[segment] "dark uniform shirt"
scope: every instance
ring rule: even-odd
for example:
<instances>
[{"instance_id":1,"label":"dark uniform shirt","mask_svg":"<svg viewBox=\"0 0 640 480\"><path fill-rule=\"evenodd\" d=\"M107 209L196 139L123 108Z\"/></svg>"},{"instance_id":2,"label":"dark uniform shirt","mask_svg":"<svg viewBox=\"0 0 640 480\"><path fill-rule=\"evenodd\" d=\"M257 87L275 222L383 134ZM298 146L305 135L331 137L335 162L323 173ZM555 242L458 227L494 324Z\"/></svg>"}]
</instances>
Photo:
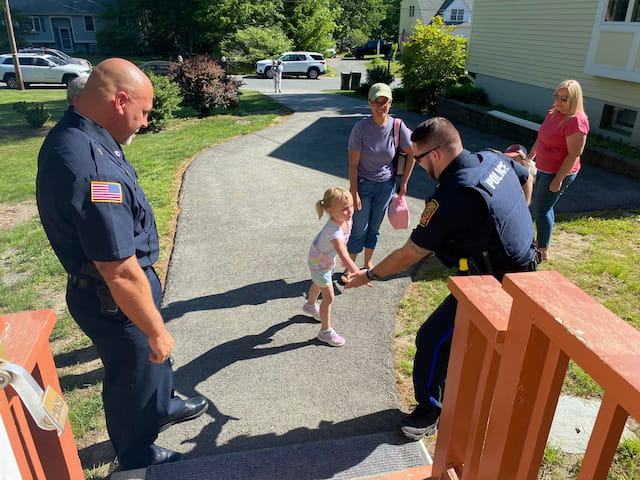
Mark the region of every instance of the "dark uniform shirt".
<instances>
[{"instance_id":1,"label":"dark uniform shirt","mask_svg":"<svg viewBox=\"0 0 640 480\"><path fill-rule=\"evenodd\" d=\"M61 120L51 131L45 140L38 159L37 199L41 220L53 249L67 272L73 275L80 275L82 266L93 261L114 261L136 255L142 268L150 266L157 260L159 251L158 237L152 210L138 182L135 170L125 157L121 149L108 132L85 117L69 109Z\"/></svg>"},{"instance_id":2,"label":"dark uniform shirt","mask_svg":"<svg viewBox=\"0 0 640 480\"><path fill-rule=\"evenodd\" d=\"M521 187L528 179L528 170L506 156L500 155L501 159L512 167L513 171L507 171L505 183L509 183L513 198L509 198L510 203L522 202L520 210L527 218L515 229L507 233L508 238L503 241L498 233L487 203L483 197L477 190L462 183L462 170L481 166L482 157L464 150L441 174L433 196L427 198L425 208L421 216L419 224L412 233L411 240L420 247L433 251L447 267L457 266L459 258L471 258L480 273L503 273L507 271L518 271L527 265L533 258L535 251L533 244L533 228ZM519 251L519 255L509 254L504 247L505 241ZM489 152L479 154L497 155ZM484 257L488 257L490 266Z\"/></svg>"}]
</instances>

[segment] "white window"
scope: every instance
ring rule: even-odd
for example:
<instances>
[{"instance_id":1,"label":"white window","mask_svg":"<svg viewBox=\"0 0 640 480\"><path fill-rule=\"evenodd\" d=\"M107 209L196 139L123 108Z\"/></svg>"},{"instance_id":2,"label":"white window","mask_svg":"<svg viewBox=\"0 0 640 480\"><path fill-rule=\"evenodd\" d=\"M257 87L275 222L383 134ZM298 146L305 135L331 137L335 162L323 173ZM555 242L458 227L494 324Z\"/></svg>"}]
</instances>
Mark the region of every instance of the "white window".
<instances>
[{"instance_id":1,"label":"white window","mask_svg":"<svg viewBox=\"0 0 640 480\"><path fill-rule=\"evenodd\" d=\"M409 17L414 17L415 15L415 6L410 6L409 9Z\"/></svg>"},{"instance_id":2,"label":"white window","mask_svg":"<svg viewBox=\"0 0 640 480\"><path fill-rule=\"evenodd\" d=\"M39 17L30 17L31 29L32 32L36 32L38 33L42 32L41 24L40 19Z\"/></svg>"},{"instance_id":3,"label":"white window","mask_svg":"<svg viewBox=\"0 0 640 480\"><path fill-rule=\"evenodd\" d=\"M637 116L637 111L609 105L605 105L603 111L600 128L630 137L632 134L635 124Z\"/></svg>"},{"instance_id":4,"label":"white window","mask_svg":"<svg viewBox=\"0 0 640 480\"><path fill-rule=\"evenodd\" d=\"M640 70L638 60L640 52L640 0L598 0L598 12L594 19L593 29L584 69L585 74L640 83Z\"/></svg>"},{"instance_id":5,"label":"white window","mask_svg":"<svg viewBox=\"0 0 640 480\"><path fill-rule=\"evenodd\" d=\"M95 27L94 18L93 16L86 16L84 17L85 31L95 31Z\"/></svg>"},{"instance_id":6,"label":"white window","mask_svg":"<svg viewBox=\"0 0 640 480\"><path fill-rule=\"evenodd\" d=\"M451 9L450 21L463 21L464 17L464 9Z\"/></svg>"},{"instance_id":7,"label":"white window","mask_svg":"<svg viewBox=\"0 0 640 480\"><path fill-rule=\"evenodd\" d=\"M605 22L640 22L640 0L609 0L605 14Z\"/></svg>"}]
</instances>

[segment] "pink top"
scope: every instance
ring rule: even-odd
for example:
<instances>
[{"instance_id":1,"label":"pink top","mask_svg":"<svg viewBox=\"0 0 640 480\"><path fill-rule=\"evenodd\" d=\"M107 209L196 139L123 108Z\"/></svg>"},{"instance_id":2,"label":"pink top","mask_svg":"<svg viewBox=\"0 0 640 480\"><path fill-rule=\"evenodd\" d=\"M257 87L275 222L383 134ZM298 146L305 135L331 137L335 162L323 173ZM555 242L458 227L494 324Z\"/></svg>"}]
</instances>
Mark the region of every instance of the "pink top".
<instances>
[{"instance_id":1,"label":"pink top","mask_svg":"<svg viewBox=\"0 0 640 480\"><path fill-rule=\"evenodd\" d=\"M536 167L543 172L553 174L557 173L568 153L566 137L580 131L586 135L589 131L589 124L586 115L582 112L576 112L574 116L568 118L564 123L560 123L567 117L559 112L553 113L553 106L547 113L546 117L538 132L536 152ZM569 174L576 173L580 168L580 157L577 157L576 161Z\"/></svg>"}]
</instances>

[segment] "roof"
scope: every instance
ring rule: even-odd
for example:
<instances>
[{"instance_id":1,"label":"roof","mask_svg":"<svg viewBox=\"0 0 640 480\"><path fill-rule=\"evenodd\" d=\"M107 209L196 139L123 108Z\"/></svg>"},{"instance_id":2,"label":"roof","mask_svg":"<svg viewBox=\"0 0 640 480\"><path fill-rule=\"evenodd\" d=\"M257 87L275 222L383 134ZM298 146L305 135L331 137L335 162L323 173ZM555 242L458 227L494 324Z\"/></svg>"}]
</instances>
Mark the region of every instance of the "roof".
<instances>
[{"instance_id":1,"label":"roof","mask_svg":"<svg viewBox=\"0 0 640 480\"><path fill-rule=\"evenodd\" d=\"M443 4L443 0L418 0L417 2L418 6L417 10L418 10L417 14L418 18L422 19L423 23L428 24L430 23L432 17L436 16L438 12Z\"/></svg>"},{"instance_id":2,"label":"roof","mask_svg":"<svg viewBox=\"0 0 640 480\"><path fill-rule=\"evenodd\" d=\"M11 0L10 8L14 15L18 13L25 15L91 15L100 13L106 10L102 3L112 3L116 0Z\"/></svg>"}]
</instances>

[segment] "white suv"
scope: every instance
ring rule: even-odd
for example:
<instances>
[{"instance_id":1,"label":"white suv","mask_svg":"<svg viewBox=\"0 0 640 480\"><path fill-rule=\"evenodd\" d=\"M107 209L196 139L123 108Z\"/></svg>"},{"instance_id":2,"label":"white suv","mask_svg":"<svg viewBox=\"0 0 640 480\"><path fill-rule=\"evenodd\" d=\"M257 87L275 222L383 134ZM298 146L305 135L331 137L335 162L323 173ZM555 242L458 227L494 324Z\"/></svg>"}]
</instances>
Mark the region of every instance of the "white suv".
<instances>
[{"instance_id":1,"label":"white suv","mask_svg":"<svg viewBox=\"0 0 640 480\"><path fill-rule=\"evenodd\" d=\"M293 75L297 76L304 75L311 79L316 79L318 76L326 73L326 62L322 54L315 52L288 52L283 54L277 59L283 61L283 74L288 75ZM256 73L260 76L268 78L273 78L273 60L261 60L256 63Z\"/></svg>"},{"instance_id":2,"label":"white suv","mask_svg":"<svg viewBox=\"0 0 640 480\"><path fill-rule=\"evenodd\" d=\"M87 75L91 72L90 68L84 65L73 64L69 64L53 56L44 54L18 53L18 59L25 88L30 84L41 84L48 83L68 85L70 81L79 76ZM18 88L18 84L13 63L13 56L10 54L0 55L0 81L5 82L9 88Z\"/></svg>"}]
</instances>

